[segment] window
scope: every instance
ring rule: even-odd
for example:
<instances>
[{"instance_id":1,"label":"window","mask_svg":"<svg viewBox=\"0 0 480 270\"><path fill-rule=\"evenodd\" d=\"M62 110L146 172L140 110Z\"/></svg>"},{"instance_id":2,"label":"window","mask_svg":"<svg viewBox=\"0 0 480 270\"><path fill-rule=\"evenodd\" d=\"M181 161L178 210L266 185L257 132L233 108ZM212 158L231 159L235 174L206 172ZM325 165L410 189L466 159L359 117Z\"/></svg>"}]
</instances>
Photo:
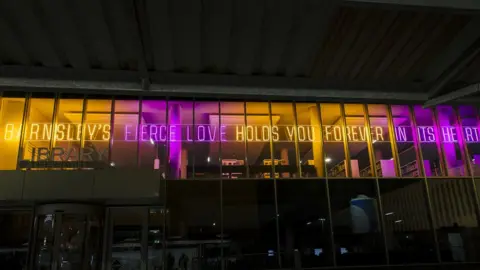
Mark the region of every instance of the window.
<instances>
[{"instance_id":1,"label":"window","mask_svg":"<svg viewBox=\"0 0 480 270\"><path fill-rule=\"evenodd\" d=\"M422 162L417 155L415 143L417 134L415 132L411 119L409 106L403 105L392 105L391 108L394 133L399 160L397 161L399 164L401 177L419 177L423 175L421 173L422 169ZM427 161L428 165L424 166L429 169L429 162Z\"/></svg>"},{"instance_id":2,"label":"window","mask_svg":"<svg viewBox=\"0 0 480 270\"><path fill-rule=\"evenodd\" d=\"M386 105L371 105L367 105L370 123L370 131L372 139L372 145L373 155L375 163L376 173L377 177L395 177L397 176L394 158L393 157L389 126L387 107Z\"/></svg>"},{"instance_id":3,"label":"window","mask_svg":"<svg viewBox=\"0 0 480 270\"><path fill-rule=\"evenodd\" d=\"M139 146L138 142L139 134L139 100L125 100L121 99L114 101L115 103L113 134L113 138L111 153L111 166L119 168L136 168L138 164L138 150Z\"/></svg>"},{"instance_id":4,"label":"window","mask_svg":"<svg viewBox=\"0 0 480 270\"><path fill-rule=\"evenodd\" d=\"M88 157L86 154L82 157L82 161L90 162L94 161L99 166L105 167L109 166L110 153L111 151L110 146L112 129L111 124L111 117L112 101L109 99L86 99L86 109L84 117L83 145L85 153L89 153Z\"/></svg>"},{"instance_id":5,"label":"window","mask_svg":"<svg viewBox=\"0 0 480 270\"><path fill-rule=\"evenodd\" d=\"M348 166L345 153L345 148L343 132L343 119L339 104L321 104L321 112L323 136L324 145L323 149L325 157L326 172L328 177L346 177L347 175Z\"/></svg>"},{"instance_id":6,"label":"window","mask_svg":"<svg viewBox=\"0 0 480 270\"><path fill-rule=\"evenodd\" d=\"M323 177L324 175L325 169L323 148L324 144L322 140L322 136L320 126L320 116L319 107L314 103L296 103L296 111L298 130L298 150L301 168L302 177Z\"/></svg>"},{"instance_id":7,"label":"window","mask_svg":"<svg viewBox=\"0 0 480 270\"><path fill-rule=\"evenodd\" d=\"M0 210L0 231L2 232L0 235L0 265L5 269L25 269L27 264L27 255L30 236L30 230L32 218L31 212L27 211L8 211Z\"/></svg>"},{"instance_id":8,"label":"window","mask_svg":"<svg viewBox=\"0 0 480 270\"><path fill-rule=\"evenodd\" d=\"M22 123L25 104L25 98L10 98L4 97L0 99L0 149L2 149L2 155L0 155L0 170L15 170L17 167L18 155L20 140L20 132Z\"/></svg>"},{"instance_id":9,"label":"window","mask_svg":"<svg viewBox=\"0 0 480 270\"><path fill-rule=\"evenodd\" d=\"M194 137L194 143L195 151L193 151L195 168L195 178L220 178L220 169L221 165L220 154L220 139L224 131L219 124L219 102L208 102L196 101L194 113L195 120ZM170 149L170 155L172 155L172 149ZM170 107L170 111L172 112L172 107Z\"/></svg>"},{"instance_id":10,"label":"window","mask_svg":"<svg viewBox=\"0 0 480 270\"><path fill-rule=\"evenodd\" d=\"M377 170L377 166L371 166L368 144L368 133L371 132L372 144L375 144L379 141L384 141L384 135L382 130L376 129L369 131L367 128L364 109L362 104L344 104L345 112L345 120L346 126L344 127L348 146L350 161L350 177L374 177L374 170Z\"/></svg>"},{"instance_id":11,"label":"window","mask_svg":"<svg viewBox=\"0 0 480 270\"><path fill-rule=\"evenodd\" d=\"M247 144L247 156L250 175L250 178L262 178L267 179L271 178L272 164L270 144L270 134L274 135L270 128L271 124L270 123L269 104L265 102L246 102L246 128L244 131L244 136L246 136ZM280 118L279 116L272 116L272 125L276 125Z\"/></svg>"},{"instance_id":12,"label":"window","mask_svg":"<svg viewBox=\"0 0 480 270\"><path fill-rule=\"evenodd\" d=\"M166 112L166 101L158 100L142 100L142 108L139 141L139 150L140 168L148 170L160 170L161 172L165 172L166 164L166 155L167 135Z\"/></svg>"},{"instance_id":13,"label":"window","mask_svg":"<svg viewBox=\"0 0 480 270\"><path fill-rule=\"evenodd\" d=\"M221 102L220 128L221 144L221 150L222 174L222 178L232 179L243 178L247 178L246 163L246 138L244 135L245 125L244 102Z\"/></svg>"},{"instance_id":14,"label":"window","mask_svg":"<svg viewBox=\"0 0 480 270\"><path fill-rule=\"evenodd\" d=\"M277 178L293 178L298 177L299 160L296 148L296 142L307 140L308 132L304 126L295 126L295 111L292 103L271 103L272 123L275 118L275 123L269 128L272 138L275 173Z\"/></svg>"}]
</instances>

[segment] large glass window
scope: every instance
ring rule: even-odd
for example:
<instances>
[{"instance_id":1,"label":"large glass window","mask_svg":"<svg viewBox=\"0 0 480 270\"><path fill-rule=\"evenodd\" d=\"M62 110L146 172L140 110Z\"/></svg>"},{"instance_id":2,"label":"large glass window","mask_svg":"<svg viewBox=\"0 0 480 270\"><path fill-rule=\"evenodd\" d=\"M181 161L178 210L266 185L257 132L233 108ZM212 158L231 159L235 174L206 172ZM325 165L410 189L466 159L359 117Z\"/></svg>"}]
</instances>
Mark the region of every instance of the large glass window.
<instances>
[{"instance_id":1,"label":"large glass window","mask_svg":"<svg viewBox=\"0 0 480 270\"><path fill-rule=\"evenodd\" d=\"M423 159L423 163L425 170L425 174L427 177L434 176L440 176L445 175L443 163L443 160L439 152L441 146L438 140L439 136L439 132L436 125L432 109L425 109L420 106L414 106L414 114L416 125L416 134L422 155Z\"/></svg>"},{"instance_id":2,"label":"large glass window","mask_svg":"<svg viewBox=\"0 0 480 270\"><path fill-rule=\"evenodd\" d=\"M88 162L94 162L101 166L105 167L109 165L110 154L111 152L110 146L112 129L111 124L112 103L111 99L87 99L84 118L83 140L84 154L81 161Z\"/></svg>"},{"instance_id":3,"label":"large glass window","mask_svg":"<svg viewBox=\"0 0 480 270\"><path fill-rule=\"evenodd\" d=\"M271 132L270 125L269 104L265 102L246 102L246 128L244 131L244 136L246 136L247 142L247 156L250 175L250 178L271 178L271 172L272 164L270 144L270 135L277 137L276 133ZM279 116L272 116L272 125L276 125L280 118Z\"/></svg>"},{"instance_id":4,"label":"large glass window","mask_svg":"<svg viewBox=\"0 0 480 270\"><path fill-rule=\"evenodd\" d=\"M195 168L195 178L220 178L220 168L221 164L220 155L220 137L223 136L224 129L221 129L219 122L219 102L208 102L196 101L194 113L195 121L194 135L195 151L193 151ZM171 120L175 111L175 108L171 107L170 106ZM170 145L170 157L172 157L172 145Z\"/></svg>"},{"instance_id":5,"label":"large glass window","mask_svg":"<svg viewBox=\"0 0 480 270\"><path fill-rule=\"evenodd\" d=\"M2 153L0 156L0 170L15 170L17 167L18 153L21 134L20 134L22 123L25 104L25 98L10 98L4 97L0 99L0 149L2 149Z\"/></svg>"},{"instance_id":6,"label":"large glass window","mask_svg":"<svg viewBox=\"0 0 480 270\"><path fill-rule=\"evenodd\" d=\"M405 177L419 177L423 175L421 173L422 169L421 160L418 158L415 144L416 136L411 119L409 106L403 105L392 105L391 107L393 127L395 136L396 146L398 154L398 161L400 168L400 176ZM429 161L425 167L429 168Z\"/></svg>"},{"instance_id":7,"label":"large glass window","mask_svg":"<svg viewBox=\"0 0 480 270\"><path fill-rule=\"evenodd\" d=\"M120 99L115 101L114 121L111 155L111 167L128 168L136 168L138 164L138 150L139 146L138 142L140 125L139 127L139 100L134 100Z\"/></svg>"},{"instance_id":8,"label":"large glass window","mask_svg":"<svg viewBox=\"0 0 480 270\"><path fill-rule=\"evenodd\" d=\"M429 263L436 262L437 260L434 237L429 214L426 194L423 180L411 179L379 179L379 185L381 194L384 223L390 262L392 264Z\"/></svg>"},{"instance_id":9,"label":"large glass window","mask_svg":"<svg viewBox=\"0 0 480 270\"><path fill-rule=\"evenodd\" d=\"M166 230L167 234L166 247L167 248L166 257L167 269L220 269L221 259L222 247L231 244L228 242L222 243L225 236L221 234L220 193L220 180L187 180L181 181L167 180L167 198L166 203L167 211Z\"/></svg>"},{"instance_id":10,"label":"large glass window","mask_svg":"<svg viewBox=\"0 0 480 270\"><path fill-rule=\"evenodd\" d=\"M167 135L166 112L166 101L160 100L143 100L142 105L141 122L140 126L139 141L140 146L139 151L140 166L142 169L155 170L160 170L165 173L166 158L165 153L166 153Z\"/></svg>"},{"instance_id":11,"label":"large glass window","mask_svg":"<svg viewBox=\"0 0 480 270\"><path fill-rule=\"evenodd\" d=\"M239 178L247 178L246 163L246 138L244 135L245 125L244 102L221 102L220 129L222 172L222 178L234 179Z\"/></svg>"},{"instance_id":12,"label":"large glass window","mask_svg":"<svg viewBox=\"0 0 480 270\"><path fill-rule=\"evenodd\" d=\"M366 265L385 264L386 258L383 234L382 235L381 229L379 201L377 196L375 179L335 179L329 181L332 217L337 264L340 265Z\"/></svg>"},{"instance_id":13,"label":"large glass window","mask_svg":"<svg viewBox=\"0 0 480 270\"><path fill-rule=\"evenodd\" d=\"M428 179L429 184L434 217L442 262L467 262L478 261L480 257L480 238L479 240L480 231L478 227L478 219L475 209L475 202L472 183L471 179Z\"/></svg>"},{"instance_id":14,"label":"large glass window","mask_svg":"<svg viewBox=\"0 0 480 270\"><path fill-rule=\"evenodd\" d=\"M304 126L295 126L295 111L292 103L271 103L272 122L275 121L269 129L268 132L272 137L275 172L277 177L282 178L291 178L298 177L299 160L297 160L297 155L295 141L303 141L307 140L308 132Z\"/></svg>"},{"instance_id":15,"label":"large glass window","mask_svg":"<svg viewBox=\"0 0 480 270\"><path fill-rule=\"evenodd\" d=\"M301 166L302 177L323 177L325 169L322 136L320 126L320 117L319 106L314 103L297 103L296 108L298 131L299 138L298 143L299 162Z\"/></svg>"},{"instance_id":16,"label":"large glass window","mask_svg":"<svg viewBox=\"0 0 480 270\"><path fill-rule=\"evenodd\" d=\"M472 174L476 176L480 175L480 137L478 117L477 113L477 108L473 106L459 106L458 109L459 123L463 133L463 138L466 145L467 152L468 156L468 161L471 165Z\"/></svg>"},{"instance_id":17,"label":"large glass window","mask_svg":"<svg viewBox=\"0 0 480 270\"><path fill-rule=\"evenodd\" d=\"M436 116L438 127L437 125L438 134L440 138L438 139L441 143L447 176L464 176L468 175L463 154L463 146L464 146L461 134L461 129L457 122L457 118L456 113L452 107L442 105L436 107Z\"/></svg>"},{"instance_id":18,"label":"large glass window","mask_svg":"<svg viewBox=\"0 0 480 270\"><path fill-rule=\"evenodd\" d=\"M345 110L346 124L345 129L346 139L348 143L348 147L350 159L350 166L351 170L350 175L352 177L371 177L375 176L374 171L381 172L380 168L376 163L373 169L370 162L369 150L367 140L368 142L369 131L372 135L372 144L375 144L380 141L384 141L384 135L381 129L374 129L370 131L367 129L364 109L362 104L347 104L344 106Z\"/></svg>"},{"instance_id":19,"label":"large glass window","mask_svg":"<svg viewBox=\"0 0 480 270\"><path fill-rule=\"evenodd\" d=\"M275 201L273 181L253 180L223 180L223 187L224 245L226 246L224 254L226 269L257 269L278 268L277 228L276 223L278 217L275 208Z\"/></svg>"},{"instance_id":20,"label":"large glass window","mask_svg":"<svg viewBox=\"0 0 480 270\"><path fill-rule=\"evenodd\" d=\"M51 141L53 137L57 140L69 140L68 136L72 136L72 133L68 133L68 129L57 128L53 120L54 115L55 99L41 97L35 98L30 99L29 110L27 116L27 121L25 122L23 148L23 160L28 160L37 162L50 159ZM40 168L48 168L47 163L37 163L35 167Z\"/></svg>"},{"instance_id":21,"label":"large glass window","mask_svg":"<svg viewBox=\"0 0 480 270\"><path fill-rule=\"evenodd\" d=\"M391 140L389 127L387 107L386 105L371 105L367 105L370 123L370 131L372 139L372 146L374 161L376 162L375 166L378 177L393 177L397 176L392 150Z\"/></svg>"},{"instance_id":22,"label":"large glass window","mask_svg":"<svg viewBox=\"0 0 480 270\"><path fill-rule=\"evenodd\" d=\"M328 207L326 184L325 180L278 180L277 186L280 232L281 254L284 268L289 268L300 267L304 269L324 266L333 265L333 258L331 238L330 222Z\"/></svg>"},{"instance_id":23,"label":"large glass window","mask_svg":"<svg viewBox=\"0 0 480 270\"><path fill-rule=\"evenodd\" d=\"M343 118L341 113L340 104L321 104L321 113L324 145L323 147L325 159L326 169L328 177L347 177L348 166L345 153L345 148L343 132Z\"/></svg>"},{"instance_id":24,"label":"large glass window","mask_svg":"<svg viewBox=\"0 0 480 270\"><path fill-rule=\"evenodd\" d=\"M59 148L52 157L55 161L78 162L80 157L83 159L84 155L83 147L81 146L82 138L88 138L87 133L92 129L82 126L82 116L84 101L83 99L78 99L62 98L57 101L57 112L56 119L54 123L54 129L58 132L55 132L56 136L52 136L52 146L55 148ZM73 166L69 165L65 164L66 168ZM89 152L84 154L89 156Z\"/></svg>"}]
</instances>

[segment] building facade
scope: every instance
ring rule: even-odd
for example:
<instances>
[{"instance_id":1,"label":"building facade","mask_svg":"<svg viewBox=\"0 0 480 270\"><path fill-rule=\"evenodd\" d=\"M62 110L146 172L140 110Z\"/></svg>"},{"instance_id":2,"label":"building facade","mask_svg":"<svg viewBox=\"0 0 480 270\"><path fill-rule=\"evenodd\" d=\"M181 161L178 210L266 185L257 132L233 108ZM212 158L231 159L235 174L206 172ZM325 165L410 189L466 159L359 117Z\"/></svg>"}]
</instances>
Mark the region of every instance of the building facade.
<instances>
[{"instance_id":1,"label":"building facade","mask_svg":"<svg viewBox=\"0 0 480 270\"><path fill-rule=\"evenodd\" d=\"M338 268L350 266L433 265L449 263L465 265L477 262L480 232L478 227L480 171L480 135L479 108L471 105L443 105L428 109L418 105L242 100L191 99L171 97L142 97L3 92L0 101L0 229L0 263L14 269L218 269Z\"/></svg>"}]
</instances>

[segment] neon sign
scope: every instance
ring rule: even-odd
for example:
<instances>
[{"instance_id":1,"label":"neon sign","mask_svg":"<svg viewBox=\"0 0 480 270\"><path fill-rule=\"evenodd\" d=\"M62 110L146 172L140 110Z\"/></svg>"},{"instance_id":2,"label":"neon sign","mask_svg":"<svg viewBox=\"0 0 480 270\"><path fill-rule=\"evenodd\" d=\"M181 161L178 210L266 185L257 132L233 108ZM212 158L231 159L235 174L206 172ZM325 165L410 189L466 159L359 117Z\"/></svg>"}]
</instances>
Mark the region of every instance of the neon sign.
<instances>
[{"instance_id":1,"label":"neon sign","mask_svg":"<svg viewBox=\"0 0 480 270\"><path fill-rule=\"evenodd\" d=\"M138 141L163 142L264 142L296 142L318 142L323 137L324 142L343 142L345 137L348 142L366 142L369 134L374 142L389 141L388 128L384 126L372 126L369 131L364 125L349 125L344 128L339 125L324 125L321 130L319 126L301 125L296 126L290 125L187 125L145 124L140 125L130 124L117 124L113 128L108 124L88 123L84 124L68 123L30 123L25 127L23 138L27 141L60 141L70 142L83 140L88 141L110 141L108 140L134 142ZM466 143L480 143L480 132L477 126L466 126L459 128L452 126L443 126L438 129L432 126L418 126L415 134L411 126L397 126L393 129L396 142L414 142L414 135L418 136L420 143L432 143L439 141L446 143L455 143L461 138L459 132L463 132ZM21 124L7 123L3 128L3 133L0 138L6 141L20 140L22 129Z\"/></svg>"}]
</instances>

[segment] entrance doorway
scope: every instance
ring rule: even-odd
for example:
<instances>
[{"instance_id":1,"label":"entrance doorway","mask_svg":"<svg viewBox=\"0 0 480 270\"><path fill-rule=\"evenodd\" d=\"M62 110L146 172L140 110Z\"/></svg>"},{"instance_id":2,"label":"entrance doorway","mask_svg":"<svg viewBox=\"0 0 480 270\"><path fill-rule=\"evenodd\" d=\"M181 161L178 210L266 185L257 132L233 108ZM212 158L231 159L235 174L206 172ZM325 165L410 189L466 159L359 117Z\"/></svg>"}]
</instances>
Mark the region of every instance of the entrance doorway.
<instances>
[{"instance_id":1,"label":"entrance doorway","mask_svg":"<svg viewBox=\"0 0 480 270\"><path fill-rule=\"evenodd\" d=\"M35 212L33 254L31 258L33 269L40 270L52 269L79 270L93 270L100 269L101 265L101 258L103 227L103 208L97 206L73 204L50 204L37 207Z\"/></svg>"}]
</instances>

